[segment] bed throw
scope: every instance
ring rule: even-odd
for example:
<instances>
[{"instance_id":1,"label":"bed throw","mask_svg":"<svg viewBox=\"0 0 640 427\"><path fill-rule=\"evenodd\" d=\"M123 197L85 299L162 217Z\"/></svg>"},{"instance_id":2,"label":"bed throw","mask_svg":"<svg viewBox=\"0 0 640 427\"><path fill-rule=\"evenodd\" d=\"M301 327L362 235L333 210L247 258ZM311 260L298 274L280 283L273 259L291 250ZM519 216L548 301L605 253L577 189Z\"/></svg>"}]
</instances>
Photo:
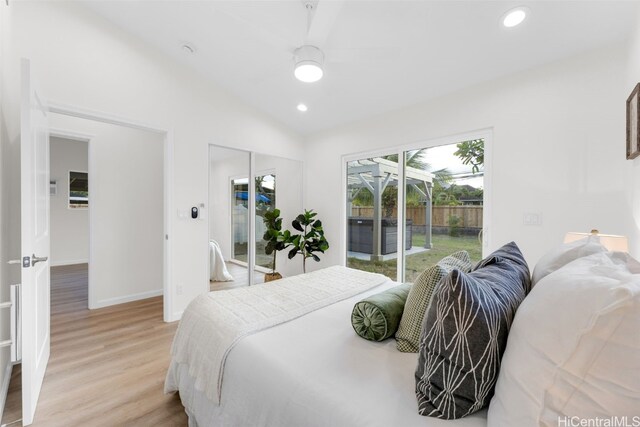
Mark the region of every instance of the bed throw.
<instances>
[{"instance_id":1,"label":"bed throw","mask_svg":"<svg viewBox=\"0 0 640 427\"><path fill-rule=\"evenodd\" d=\"M380 274L366 272L339 266L335 266L313 272L279 280L275 282L204 294L192 301L185 311L178 327L171 350L172 363L187 364L189 375L195 379L195 388L205 393L208 399L219 405L221 397L224 367L227 356L237 342L244 337L260 331L297 318L311 312L366 291L391 280ZM171 392L167 384L165 380L165 392Z\"/></svg>"},{"instance_id":2,"label":"bed throw","mask_svg":"<svg viewBox=\"0 0 640 427\"><path fill-rule=\"evenodd\" d=\"M210 245L210 281L232 281L234 280L232 276L228 271L219 245L215 240L210 240L209 247Z\"/></svg>"}]
</instances>

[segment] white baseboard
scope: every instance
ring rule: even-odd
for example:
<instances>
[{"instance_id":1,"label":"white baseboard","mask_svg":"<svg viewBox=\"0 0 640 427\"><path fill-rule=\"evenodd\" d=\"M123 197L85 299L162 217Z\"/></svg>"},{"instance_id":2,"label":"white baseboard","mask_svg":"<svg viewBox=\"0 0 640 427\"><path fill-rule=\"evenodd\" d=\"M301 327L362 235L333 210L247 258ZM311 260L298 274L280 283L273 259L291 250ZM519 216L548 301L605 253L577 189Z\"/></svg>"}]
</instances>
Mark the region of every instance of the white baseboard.
<instances>
[{"instance_id":1,"label":"white baseboard","mask_svg":"<svg viewBox=\"0 0 640 427\"><path fill-rule=\"evenodd\" d=\"M0 392L0 420L2 419L5 405L11 378L12 372L12 368L13 366L10 360L8 360L6 368L4 368L4 377L1 385Z\"/></svg>"},{"instance_id":2,"label":"white baseboard","mask_svg":"<svg viewBox=\"0 0 640 427\"><path fill-rule=\"evenodd\" d=\"M63 266L79 264L86 264L90 261L87 259L80 259L82 260L77 260L57 261L52 261L49 265L53 267L58 266Z\"/></svg>"},{"instance_id":3,"label":"white baseboard","mask_svg":"<svg viewBox=\"0 0 640 427\"><path fill-rule=\"evenodd\" d=\"M96 303L96 304L89 307L91 309L96 309L110 306L130 302L140 300L163 295L163 289L156 290L150 291L118 297L101 300Z\"/></svg>"}]
</instances>

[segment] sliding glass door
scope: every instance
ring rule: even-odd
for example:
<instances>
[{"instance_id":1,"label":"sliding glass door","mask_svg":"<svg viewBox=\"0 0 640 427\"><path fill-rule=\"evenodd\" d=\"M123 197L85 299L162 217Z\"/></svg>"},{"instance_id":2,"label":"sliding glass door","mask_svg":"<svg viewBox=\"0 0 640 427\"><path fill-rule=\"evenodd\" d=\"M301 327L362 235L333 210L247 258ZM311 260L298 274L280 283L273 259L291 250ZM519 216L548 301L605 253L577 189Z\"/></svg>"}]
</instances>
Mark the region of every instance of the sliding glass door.
<instances>
[{"instance_id":1,"label":"sliding glass door","mask_svg":"<svg viewBox=\"0 0 640 427\"><path fill-rule=\"evenodd\" d=\"M484 140L478 139L456 143L418 149L405 152L405 211L406 224L405 233L413 243L412 248L406 248L404 252L404 282L412 282L427 267L435 264L442 258L457 251L464 250L468 252L473 262L480 261L482 254L482 238L484 199Z\"/></svg>"},{"instance_id":2,"label":"sliding glass door","mask_svg":"<svg viewBox=\"0 0 640 427\"><path fill-rule=\"evenodd\" d=\"M347 163L347 266L358 269L380 273L395 280L397 275L397 259L398 225L397 221L398 205L398 166L397 155L388 155L378 157L364 158Z\"/></svg>"},{"instance_id":3,"label":"sliding glass door","mask_svg":"<svg viewBox=\"0 0 640 427\"><path fill-rule=\"evenodd\" d=\"M404 151L398 154L391 154L348 161L346 165L347 187L346 214L347 266L363 270L381 273L396 281L413 282L420 273L446 256L461 249L470 253L472 261L479 261L482 255L482 239L484 200L484 139L476 139L451 144Z\"/></svg>"}]
</instances>

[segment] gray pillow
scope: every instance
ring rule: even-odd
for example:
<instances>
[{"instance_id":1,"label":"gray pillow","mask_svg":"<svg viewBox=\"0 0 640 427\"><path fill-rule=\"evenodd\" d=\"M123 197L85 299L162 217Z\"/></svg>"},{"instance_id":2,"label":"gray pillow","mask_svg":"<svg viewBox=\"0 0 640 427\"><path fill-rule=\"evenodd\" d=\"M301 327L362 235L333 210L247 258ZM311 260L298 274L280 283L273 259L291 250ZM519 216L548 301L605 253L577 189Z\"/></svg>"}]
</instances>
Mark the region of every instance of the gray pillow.
<instances>
[{"instance_id":1,"label":"gray pillow","mask_svg":"<svg viewBox=\"0 0 640 427\"><path fill-rule=\"evenodd\" d=\"M397 349L402 352L417 352L418 350L423 321L426 310L432 297L433 291L437 284L453 269L458 269L465 272L469 272L472 266L469 254L465 251L460 251L442 259L435 265L428 268L418 276L409 292L399 326L395 336L397 344Z\"/></svg>"},{"instance_id":2,"label":"gray pillow","mask_svg":"<svg viewBox=\"0 0 640 427\"><path fill-rule=\"evenodd\" d=\"M510 242L479 263L470 274L455 269L442 281L435 291L424 318L424 325L420 341L419 360L415 375L418 412L422 415L448 419L457 419L476 412L489 404L498 375L502 355L506 347L508 332L517 308L530 289L530 276L527 264L515 243Z\"/></svg>"}]
</instances>

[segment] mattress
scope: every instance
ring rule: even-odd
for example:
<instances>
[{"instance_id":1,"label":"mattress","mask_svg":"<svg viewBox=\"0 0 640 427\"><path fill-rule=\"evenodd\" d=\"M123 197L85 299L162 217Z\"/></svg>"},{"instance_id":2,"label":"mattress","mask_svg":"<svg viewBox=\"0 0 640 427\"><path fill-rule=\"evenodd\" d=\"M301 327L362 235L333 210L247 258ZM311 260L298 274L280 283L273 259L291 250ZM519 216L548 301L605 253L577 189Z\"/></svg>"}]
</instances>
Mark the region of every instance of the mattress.
<instances>
[{"instance_id":1,"label":"mattress","mask_svg":"<svg viewBox=\"0 0 640 427\"><path fill-rule=\"evenodd\" d=\"M415 384L414 373L417 361L417 354L398 352L393 338L380 343L367 341L357 336L351 327L350 316L354 304L361 299L395 285L387 283L357 296L331 305L291 321L257 333L243 339L231 350L226 362L221 402L219 406L208 400L204 394L194 388L194 378L190 377L185 365L171 364L169 377L174 389L178 389L191 426L412 426L429 427L433 426L468 427L486 426L486 409L460 420L442 420L418 415L414 390Z\"/></svg>"}]
</instances>

